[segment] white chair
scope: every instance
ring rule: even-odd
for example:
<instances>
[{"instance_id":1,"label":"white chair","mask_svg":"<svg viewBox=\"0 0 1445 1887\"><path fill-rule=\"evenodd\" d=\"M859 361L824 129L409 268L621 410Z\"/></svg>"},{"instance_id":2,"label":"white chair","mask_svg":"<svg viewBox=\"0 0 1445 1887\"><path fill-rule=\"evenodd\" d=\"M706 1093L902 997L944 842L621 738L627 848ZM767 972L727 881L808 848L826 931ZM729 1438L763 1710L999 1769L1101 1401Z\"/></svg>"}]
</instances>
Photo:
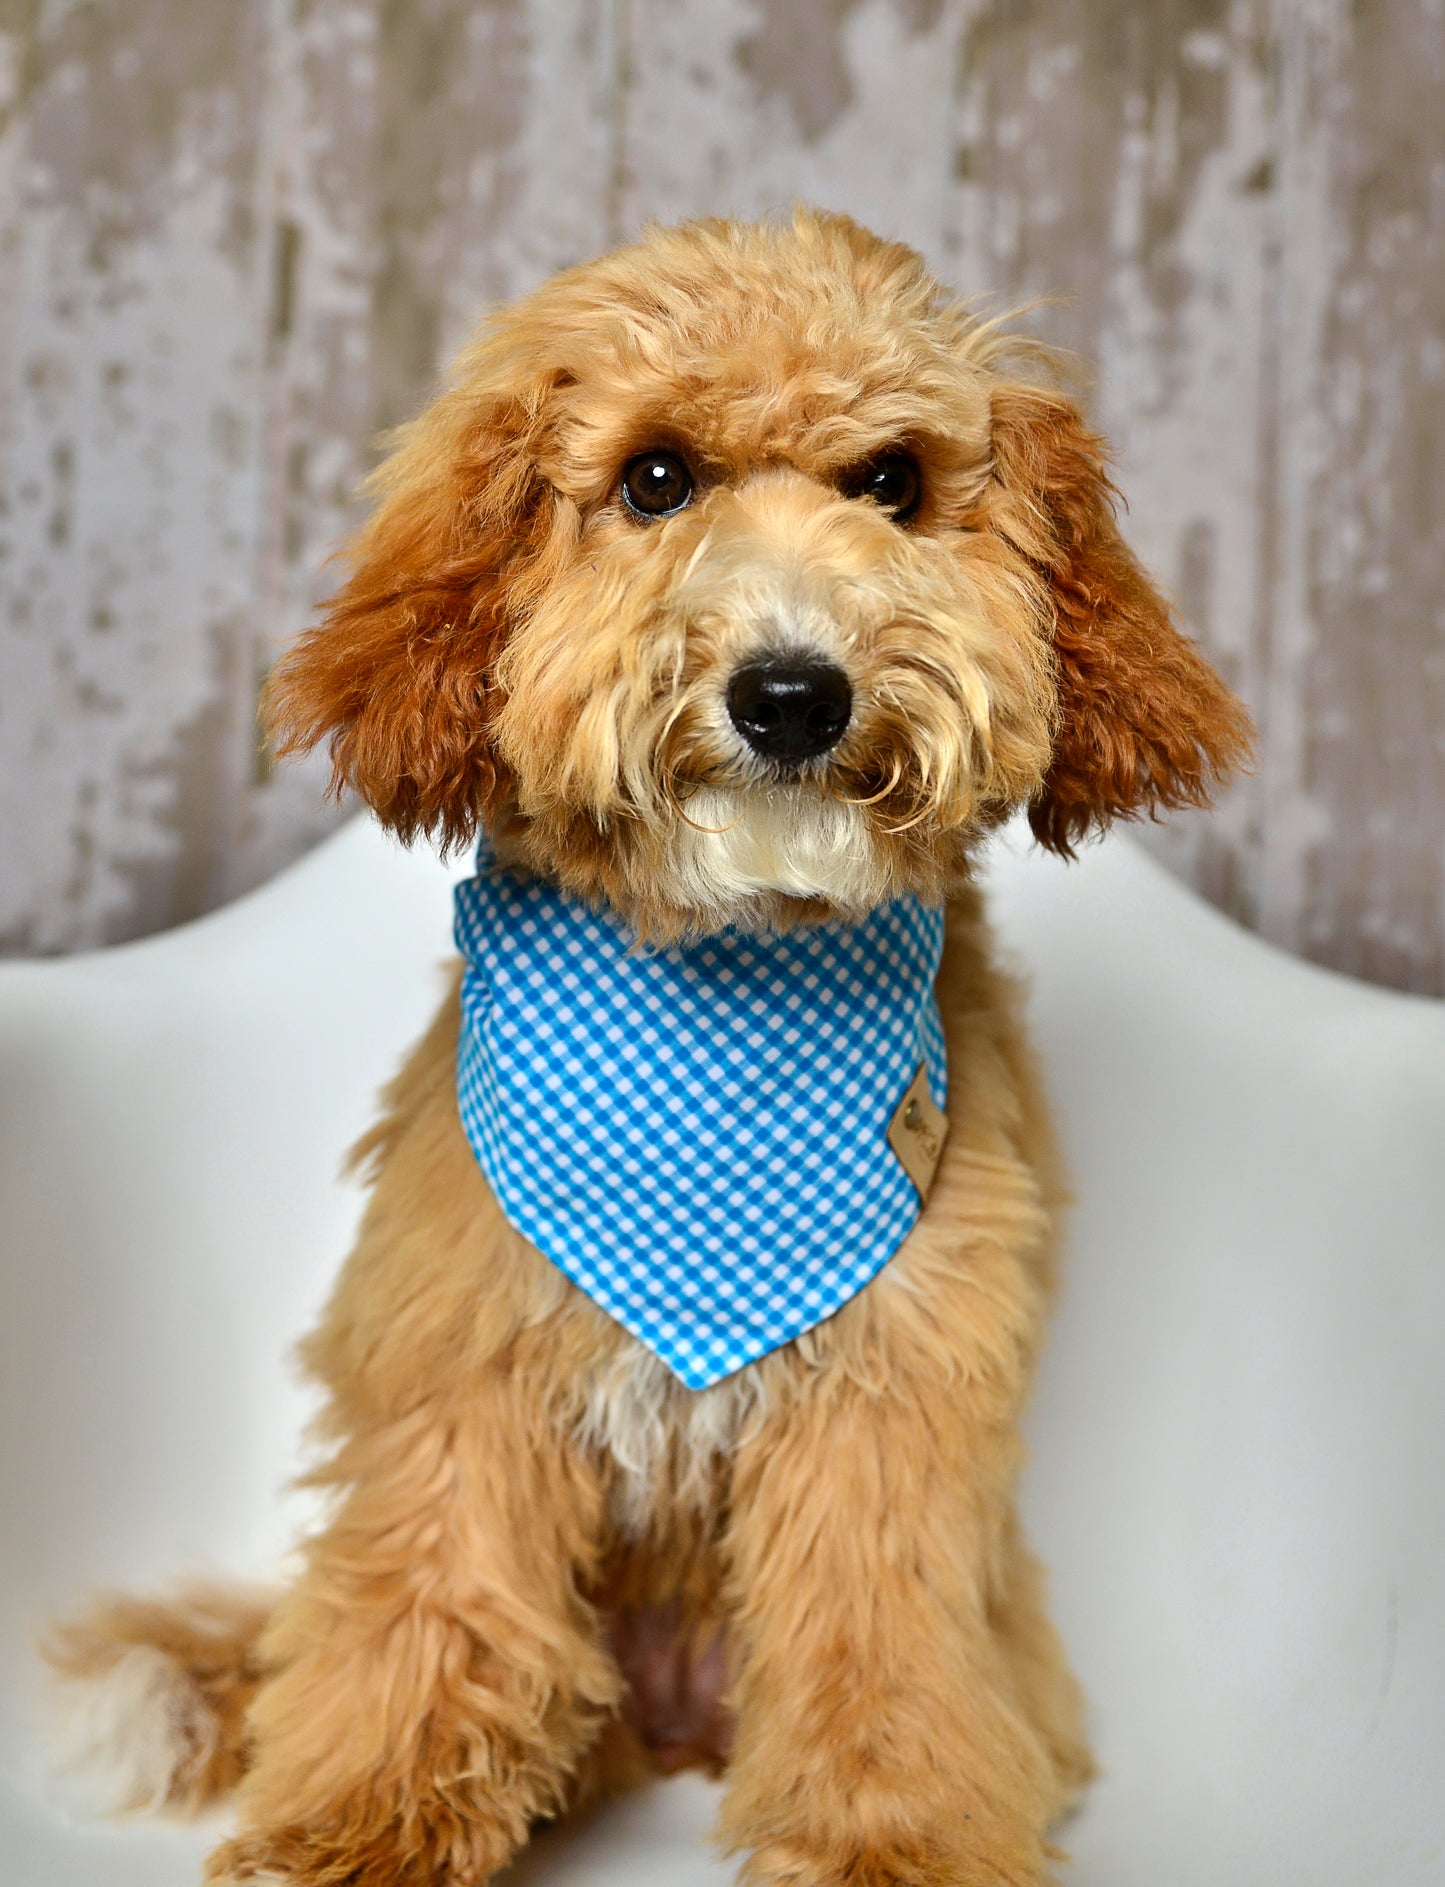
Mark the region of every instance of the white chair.
<instances>
[{"instance_id":1,"label":"white chair","mask_svg":"<svg viewBox=\"0 0 1445 1887\"><path fill-rule=\"evenodd\" d=\"M1000 932L1034 980L1033 1013L1080 1191L1065 1292L1034 1411L1028 1516L1052 1569L1056 1610L1088 1690L1103 1776L1068 1835L1073 1887L1418 1887L1445 1881L1445 1263L1445 1005L1376 991L1300 964L1230 926L1120 837L1066 869L1008 839L991 864ZM342 1257L359 1202L335 1171L384 1080L436 1001L449 933L449 875L358 822L258 894L160 939L64 961L0 965L0 1884L13 1887L192 1887L213 1830L75 1828L43 1803L23 1711L34 1628L93 1584L153 1586L186 1569L263 1570L286 1545L298 1508L281 1497L307 1406L284 1361ZM537 1886L701 1887L733 1876L705 1847L711 1788L684 1778L541 1841L515 1876Z\"/></svg>"}]
</instances>

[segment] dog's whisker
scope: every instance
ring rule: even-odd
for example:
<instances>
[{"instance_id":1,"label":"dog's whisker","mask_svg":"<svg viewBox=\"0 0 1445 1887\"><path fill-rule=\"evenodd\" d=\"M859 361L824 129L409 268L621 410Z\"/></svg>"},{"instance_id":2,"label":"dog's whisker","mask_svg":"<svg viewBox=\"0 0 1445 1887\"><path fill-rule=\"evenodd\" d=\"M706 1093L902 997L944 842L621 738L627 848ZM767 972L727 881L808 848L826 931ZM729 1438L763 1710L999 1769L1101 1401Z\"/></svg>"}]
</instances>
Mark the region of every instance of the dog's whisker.
<instances>
[{"instance_id":1,"label":"dog's whisker","mask_svg":"<svg viewBox=\"0 0 1445 1887\"><path fill-rule=\"evenodd\" d=\"M841 803L861 807L875 805L888 798L896 789L902 776L902 763L895 759L892 772L888 781L879 791L871 795L860 797L840 795Z\"/></svg>"},{"instance_id":2,"label":"dog's whisker","mask_svg":"<svg viewBox=\"0 0 1445 1887\"><path fill-rule=\"evenodd\" d=\"M738 819L724 826L707 826L691 819L681 805L675 802L675 809L685 824L698 833L714 836L723 836L738 829L744 822L741 814Z\"/></svg>"},{"instance_id":3,"label":"dog's whisker","mask_svg":"<svg viewBox=\"0 0 1445 1887\"><path fill-rule=\"evenodd\" d=\"M722 836L735 829L742 821L742 816L728 825L716 827L702 824L692 819L687 812L683 801L677 793L675 776L669 773L663 777L662 783L665 796L680 820L694 831L704 835ZM688 798L693 798L702 788L700 782L692 785Z\"/></svg>"},{"instance_id":4,"label":"dog's whisker","mask_svg":"<svg viewBox=\"0 0 1445 1887\"><path fill-rule=\"evenodd\" d=\"M899 836L914 829L928 818L933 809L930 805L925 805L909 819L895 825L886 826L882 829L890 836Z\"/></svg>"}]
</instances>

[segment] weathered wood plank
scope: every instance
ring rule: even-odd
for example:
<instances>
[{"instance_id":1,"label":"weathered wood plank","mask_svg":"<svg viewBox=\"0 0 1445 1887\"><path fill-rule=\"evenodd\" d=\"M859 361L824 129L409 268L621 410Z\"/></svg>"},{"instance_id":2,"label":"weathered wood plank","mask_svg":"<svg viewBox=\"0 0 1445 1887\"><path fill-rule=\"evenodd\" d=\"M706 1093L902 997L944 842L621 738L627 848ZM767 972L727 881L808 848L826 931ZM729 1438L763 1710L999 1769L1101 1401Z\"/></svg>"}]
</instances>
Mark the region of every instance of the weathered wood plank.
<instances>
[{"instance_id":1,"label":"weathered wood plank","mask_svg":"<svg viewBox=\"0 0 1445 1887\"><path fill-rule=\"evenodd\" d=\"M1445 995L1445 11L1436 0L1406 0L1386 7L1304 0L1285 11L1280 45L1281 105L1280 289L1276 349L1280 407L1280 464L1272 532L1276 545L1273 588L1260 615L1266 630L1266 791L1259 837L1260 927L1287 947L1378 981Z\"/></svg>"},{"instance_id":2,"label":"weathered wood plank","mask_svg":"<svg viewBox=\"0 0 1445 1887\"><path fill-rule=\"evenodd\" d=\"M1442 739L1445 446L1439 421L1445 341L1444 34L1437 0L1385 8L1353 8L1344 0L1173 0L1153 8L1059 0L1033 7L1000 0L977 10L964 49L954 251L961 276L989 279L1010 294L1064 294L1037 325L1098 365L1097 412L1119 447L1133 538L1176 595L1187 620L1255 709L1262 729L1259 768L1209 819L1187 815L1145 835L1155 849L1217 902L1288 948L1397 986L1445 994L1445 750Z\"/></svg>"},{"instance_id":3,"label":"weathered wood plank","mask_svg":"<svg viewBox=\"0 0 1445 1887\"><path fill-rule=\"evenodd\" d=\"M198 912L270 874L331 824L318 765L270 775L257 760L254 707L261 673L329 584L323 561L349 523L376 434L411 411L482 305L604 245L612 178L612 0L460 8L446 0L237 0L212 8L145 0L119 11L85 0L17 8L11 3L1 42L0 175L12 179L0 232L8 267L0 291L0 484L5 492L0 730L0 948L64 950L145 933Z\"/></svg>"},{"instance_id":4,"label":"weathered wood plank","mask_svg":"<svg viewBox=\"0 0 1445 1887\"><path fill-rule=\"evenodd\" d=\"M847 212L939 258L947 199L951 106L949 84L962 9L943 0L786 0L761 8L745 0L678 0L675 5L634 9L627 50L624 139L620 196L622 226L708 214L758 215L804 201Z\"/></svg>"},{"instance_id":5,"label":"weathered wood plank","mask_svg":"<svg viewBox=\"0 0 1445 1887\"><path fill-rule=\"evenodd\" d=\"M0 887L0 935L11 948L52 949L137 933L203 908L215 897L214 868L251 738L233 687L251 601L256 524L256 130L264 94L264 39L257 5L178 9L168 0L137 0L121 14L97 5L44 5L16 21L8 63L15 99L5 132L15 203L4 287L6 356L0 366L7 393L0 759L7 807Z\"/></svg>"},{"instance_id":6,"label":"weathered wood plank","mask_svg":"<svg viewBox=\"0 0 1445 1887\"><path fill-rule=\"evenodd\" d=\"M1263 528L1263 494L1272 487L1277 421L1269 363L1270 311L1278 262L1274 49L1265 8L1248 0L1177 0L1152 8L1074 0L1034 9L999 0L976 13L963 49L955 171L959 193L950 241L961 273L1015 299L1043 298L1030 325L1075 355L1082 383L1096 374L1091 406L1119 454L1119 480L1129 499L1128 532L1229 679L1256 706L1263 697L1260 613L1270 551ZM1207 821L1179 820L1149 838L1215 900L1251 922L1259 905L1257 834L1269 776L1263 769Z\"/></svg>"},{"instance_id":7,"label":"weathered wood plank","mask_svg":"<svg viewBox=\"0 0 1445 1887\"><path fill-rule=\"evenodd\" d=\"M272 275L264 417L265 500L250 692L283 644L303 626L336 577L327 559L356 519L359 481L375 460L378 437L414 411L483 308L604 246L611 179L613 66L610 0L573 0L543 8L516 0L462 9L449 0L350 0L299 7L293 22L273 29L268 220ZM320 797L326 767L316 758L301 768L256 771L227 863L227 891L259 881L306 846L333 814Z\"/></svg>"}]
</instances>

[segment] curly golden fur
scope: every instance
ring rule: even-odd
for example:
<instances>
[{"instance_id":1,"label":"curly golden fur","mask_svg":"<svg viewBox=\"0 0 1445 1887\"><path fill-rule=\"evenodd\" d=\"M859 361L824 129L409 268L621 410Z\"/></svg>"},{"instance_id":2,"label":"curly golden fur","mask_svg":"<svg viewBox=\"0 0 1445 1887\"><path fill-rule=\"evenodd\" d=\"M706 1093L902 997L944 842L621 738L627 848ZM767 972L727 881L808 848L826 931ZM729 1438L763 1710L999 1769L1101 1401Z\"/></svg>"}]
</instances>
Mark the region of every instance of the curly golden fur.
<instances>
[{"instance_id":1,"label":"curly golden fur","mask_svg":"<svg viewBox=\"0 0 1445 1887\"><path fill-rule=\"evenodd\" d=\"M213 1732L159 1791L186 1806L239 1782L239 1830L211 1859L209 1881L313 1887L476 1887L516 1853L532 1824L581 1798L693 1760L726 1769L722 1835L769 1887L936 1887L1045 1880L1050 1830L1089 1774L1080 1707L1014 1513L1019 1423L1051 1286L1062 1182L1015 992L996 966L970 866L982 835L1024 806L1042 843L1064 852L1111 819L1196 802L1248 752L1245 715L1185 637L1117 532L1102 446L1062 394L1009 376L1005 342L945 297L917 256L840 218L800 212L789 225L687 225L565 274L489 322L440 397L398 439L339 595L276 670L269 709L283 751L329 739L337 773L397 832L463 844L484 824L504 860L615 910L653 941L854 916L906 890L949 903L940 997L952 1069L949 1136L929 1203L891 1263L832 1319L707 1392L688 1392L506 1223L464 1135L455 1103L456 992L389 1091L383 1117L358 1151L374 1180L362 1233L304 1361L326 1392L328 1511L289 1590L220 1624L214 1597L98 1613L62 1643L71 1676L102 1676L137 1642L160 1651ZM726 708L729 676L768 653L829 661L849 678L852 716L832 751L783 769L740 741ZM694 501L665 519L639 519L619 491L633 455L665 448L692 468ZM922 499L905 520L858 491L858 471L889 450L912 455Z\"/></svg>"}]
</instances>

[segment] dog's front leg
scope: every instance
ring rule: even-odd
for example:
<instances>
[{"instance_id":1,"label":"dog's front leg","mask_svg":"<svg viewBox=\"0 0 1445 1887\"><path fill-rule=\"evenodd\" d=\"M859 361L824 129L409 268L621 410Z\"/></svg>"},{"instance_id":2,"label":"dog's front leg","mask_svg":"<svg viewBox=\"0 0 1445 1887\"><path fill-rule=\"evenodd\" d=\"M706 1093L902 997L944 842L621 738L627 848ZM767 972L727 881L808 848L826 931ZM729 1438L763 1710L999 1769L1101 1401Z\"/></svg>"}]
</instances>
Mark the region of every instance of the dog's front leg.
<instances>
[{"instance_id":1,"label":"dog's front leg","mask_svg":"<svg viewBox=\"0 0 1445 1887\"><path fill-rule=\"evenodd\" d=\"M1046 1878L1046 1823L1058 1795L1050 1756L1030 1722L990 1615L1016 1452L1007 1427L969 1407L969 1383L913 1377L903 1394L834 1379L780 1411L741 1452L736 1465L729 1547L740 1660L735 1687L738 1728L722 1830L731 1846L752 1851L746 1878L766 1887L1023 1887Z\"/></svg>"},{"instance_id":2,"label":"dog's front leg","mask_svg":"<svg viewBox=\"0 0 1445 1887\"><path fill-rule=\"evenodd\" d=\"M270 1671L250 1715L255 1764L240 1794L241 1832L212 1856L207 1881L284 1883L286 1887L476 1887L515 1854L534 1818L557 1810L580 1759L619 1697L620 1681L593 1614L578 1593L594 1566L602 1502L594 1471L568 1447L540 1403L535 1376L500 1359L442 1406L431 1403L350 1439L331 1475L345 1490L335 1516L310 1545L305 1569L262 1644Z\"/></svg>"}]
</instances>

